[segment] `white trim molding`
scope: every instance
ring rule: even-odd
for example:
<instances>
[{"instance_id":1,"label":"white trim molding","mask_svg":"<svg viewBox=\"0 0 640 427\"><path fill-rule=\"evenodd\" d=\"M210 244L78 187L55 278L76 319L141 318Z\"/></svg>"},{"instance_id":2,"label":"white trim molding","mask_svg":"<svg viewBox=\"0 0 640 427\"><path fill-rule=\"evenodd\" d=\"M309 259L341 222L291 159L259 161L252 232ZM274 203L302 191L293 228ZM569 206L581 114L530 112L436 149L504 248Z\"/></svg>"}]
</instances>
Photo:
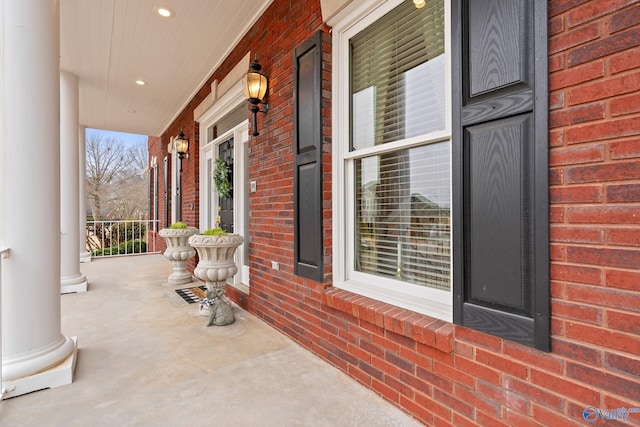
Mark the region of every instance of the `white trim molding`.
<instances>
[{"instance_id":1,"label":"white trim molding","mask_svg":"<svg viewBox=\"0 0 640 427\"><path fill-rule=\"evenodd\" d=\"M243 57L221 82L215 79L211 86L211 92L194 110L194 120L199 122L207 120L201 116L209 112L209 109L223 99L228 92L236 92L233 90L236 85L240 84L242 78L249 68L250 60L250 52Z\"/></svg>"}]
</instances>

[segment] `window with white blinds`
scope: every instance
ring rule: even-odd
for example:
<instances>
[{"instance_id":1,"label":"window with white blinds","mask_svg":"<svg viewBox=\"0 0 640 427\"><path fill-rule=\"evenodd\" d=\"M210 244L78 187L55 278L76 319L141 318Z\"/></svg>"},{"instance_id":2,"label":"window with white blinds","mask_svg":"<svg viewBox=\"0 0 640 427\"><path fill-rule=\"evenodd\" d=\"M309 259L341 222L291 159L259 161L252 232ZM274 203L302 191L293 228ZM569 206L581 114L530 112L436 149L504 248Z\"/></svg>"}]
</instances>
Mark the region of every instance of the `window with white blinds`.
<instances>
[{"instance_id":1,"label":"window with white blinds","mask_svg":"<svg viewBox=\"0 0 640 427\"><path fill-rule=\"evenodd\" d=\"M450 159L448 141L355 160L356 212L356 271L373 274L438 289L449 290L450 286Z\"/></svg>"},{"instance_id":2,"label":"window with white blinds","mask_svg":"<svg viewBox=\"0 0 640 427\"><path fill-rule=\"evenodd\" d=\"M445 129L445 78L446 74L444 28L444 2L440 0L429 0L424 8L416 8L412 1L405 1L383 17L350 39L351 83L351 118L352 122L351 151L366 148Z\"/></svg>"},{"instance_id":3,"label":"window with white blinds","mask_svg":"<svg viewBox=\"0 0 640 427\"><path fill-rule=\"evenodd\" d=\"M447 130L447 118L444 0L428 0L424 8L416 8L412 1L405 1L349 40L350 66L350 144L346 164L353 163L345 169L352 171L354 205L354 242L353 271L378 276L428 288L450 291L451 276L450 181L450 140L443 141L442 132ZM392 142L397 148L391 151L384 145Z\"/></svg>"}]
</instances>

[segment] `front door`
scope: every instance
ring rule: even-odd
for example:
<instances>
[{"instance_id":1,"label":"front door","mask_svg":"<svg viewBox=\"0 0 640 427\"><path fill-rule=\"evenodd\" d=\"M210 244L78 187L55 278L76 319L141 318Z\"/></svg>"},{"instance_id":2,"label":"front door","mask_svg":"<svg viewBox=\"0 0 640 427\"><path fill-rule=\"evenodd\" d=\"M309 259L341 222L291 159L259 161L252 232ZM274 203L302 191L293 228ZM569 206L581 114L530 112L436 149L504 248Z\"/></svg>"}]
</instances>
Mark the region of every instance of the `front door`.
<instances>
[{"instance_id":1,"label":"front door","mask_svg":"<svg viewBox=\"0 0 640 427\"><path fill-rule=\"evenodd\" d=\"M229 197L224 198L218 197L218 226L228 233L234 233L234 225L233 190L232 188ZM233 150L234 152L233 137L232 137L218 145L218 158L222 159L226 164L228 169L228 180L233 186L234 178L233 180L234 159Z\"/></svg>"},{"instance_id":2,"label":"front door","mask_svg":"<svg viewBox=\"0 0 640 427\"><path fill-rule=\"evenodd\" d=\"M240 284L249 285L249 244L250 240L249 229L249 188L248 155L249 130L248 120L244 119L235 126L218 136L214 136L215 120L201 126L201 140L208 142L201 148L200 161L201 174L200 189L202 197L200 208L200 226L202 230L218 226L228 232L233 232L244 236L244 245L236 251L236 262L242 274L234 275L233 284ZM231 186L230 197L221 198L216 188L216 175L217 159L223 160L229 169L228 181Z\"/></svg>"}]
</instances>

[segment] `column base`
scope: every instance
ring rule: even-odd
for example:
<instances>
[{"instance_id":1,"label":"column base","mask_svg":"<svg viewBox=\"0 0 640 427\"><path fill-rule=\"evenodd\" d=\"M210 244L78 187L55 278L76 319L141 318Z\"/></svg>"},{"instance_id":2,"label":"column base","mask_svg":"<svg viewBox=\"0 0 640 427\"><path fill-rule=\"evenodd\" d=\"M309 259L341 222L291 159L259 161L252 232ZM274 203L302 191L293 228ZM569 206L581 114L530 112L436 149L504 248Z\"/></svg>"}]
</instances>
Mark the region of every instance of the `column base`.
<instances>
[{"instance_id":1,"label":"column base","mask_svg":"<svg viewBox=\"0 0 640 427\"><path fill-rule=\"evenodd\" d=\"M194 280L193 279L192 275L188 273L182 274L177 274L173 273L168 277L168 281L167 284L171 286L176 286L190 283Z\"/></svg>"},{"instance_id":2,"label":"column base","mask_svg":"<svg viewBox=\"0 0 640 427\"><path fill-rule=\"evenodd\" d=\"M89 263L93 260L92 259L90 252L86 251L82 253L80 253L80 263Z\"/></svg>"},{"instance_id":3,"label":"column base","mask_svg":"<svg viewBox=\"0 0 640 427\"><path fill-rule=\"evenodd\" d=\"M76 293L86 292L88 288L88 283L86 278L83 273L72 277L63 277L61 280L61 294Z\"/></svg>"},{"instance_id":4,"label":"column base","mask_svg":"<svg viewBox=\"0 0 640 427\"><path fill-rule=\"evenodd\" d=\"M0 395L2 399L15 397L36 391L51 388L55 388L73 383L73 376L77 359L77 337L70 337L73 342L73 351L66 359L59 364L44 371L25 377L14 380L7 381L3 381L0 388Z\"/></svg>"}]
</instances>

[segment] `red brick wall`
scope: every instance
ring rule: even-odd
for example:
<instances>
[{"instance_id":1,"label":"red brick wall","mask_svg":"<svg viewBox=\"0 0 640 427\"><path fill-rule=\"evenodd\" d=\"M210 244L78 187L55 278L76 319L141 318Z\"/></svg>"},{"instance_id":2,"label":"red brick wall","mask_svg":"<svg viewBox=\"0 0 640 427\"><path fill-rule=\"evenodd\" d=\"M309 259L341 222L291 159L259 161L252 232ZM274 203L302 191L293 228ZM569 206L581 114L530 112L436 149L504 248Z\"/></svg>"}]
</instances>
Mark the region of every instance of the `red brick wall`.
<instances>
[{"instance_id":1,"label":"red brick wall","mask_svg":"<svg viewBox=\"0 0 640 427\"><path fill-rule=\"evenodd\" d=\"M251 179L257 181L257 192L251 194L249 227L251 235L250 257L251 273L251 294L249 300L249 309L276 327L303 341L304 328L290 322L298 316L297 311L311 309L320 310L320 298L326 285L295 276L293 262L294 254L293 179L294 175L293 132L293 65L295 48L320 30L326 31L323 38L323 74L324 78L323 107L323 152L325 240L324 247L326 272L330 272L331 238L331 159L330 60L331 47L328 29L322 23L319 1L307 2L294 2L276 1L256 24L255 32L262 35L260 28L268 28L267 38L271 41L264 45L265 50L257 55L269 76L269 114L259 124L260 136L251 139L250 167L249 172ZM272 270L271 261L279 262L281 270Z\"/></svg>"},{"instance_id":2,"label":"red brick wall","mask_svg":"<svg viewBox=\"0 0 640 427\"><path fill-rule=\"evenodd\" d=\"M157 228L158 231L166 226L164 219L165 206L164 201L164 181L163 177L164 169L164 157L166 154L166 146L162 147L162 141L160 137L148 136L148 143L151 189L151 209L149 217L153 220L155 206L153 193L156 187L154 180L153 169L151 169L151 158L156 155L157 169L157 177L158 183L157 187L158 195L158 211L155 217L158 221ZM153 231L153 226L151 226L148 235L149 248L162 253L166 250L166 245L165 240L158 235L157 231Z\"/></svg>"},{"instance_id":3,"label":"red brick wall","mask_svg":"<svg viewBox=\"0 0 640 427\"><path fill-rule=\"evenodd\" d=\"M604 409L640 407L640 94L640 1L549 0L551 245L552 351L548 354L518 344L342 291L331 287L331 110L330 39L321 19L319 1L299 2L276 0L161 139L164 144L182 128L193 143L198 132L193 122L193 108L207 95L212 78L221 79L250 49L269 77L269 114L259 117L260 136L250 138L250 179L258 181L257 192L250 194L250 296L234 291L228 293L253 313L366 386L409 412L426 424L440 426L585 426L582 414L586 406ZM324 151L325 284L302 279L293 274L293 170L292 77L294 48L319 30L324 30ZM197 182L196 143L184 172ZM185 195L184 204L195 202L194 218L197 222L197 183L191 196ZM640 426L640 414L631 414L626 424ZM271 260L281 263L278 271L271 269Z\"/></svg>"},{"instance_id":4,"label":"red brick wall","mask_svg":"<svg viewBox=\"0 0 640 427\"><path fill-rule=\"evenodd\" d=\"M182 131L190 141L189 158L183 165L183 198L182 202L183 220L191 226L199 227L199 128L193 117L194 109L209 95L211 83L215 80L221 81L250 50L252 59L257 58L269 80L270 89L268 93L269 113L258 117L259 137L251 137L249 145L250 153L249 177L258 182L258 191L250 195L251 268L259 268L251 278L256 280L256 287L261 277L268 278L271 272L267 270L262 277L258 272L271 267L271 260L280 261L282 269L288 269L289 277L294 277L291 261L293 257L293 209L292 128L292 91L293 49L319 30L329 31L322 21L319 0L308 2L293 2L276 0L213 74L161 137L160 147L154 147L150 154L158 156L158 162L168 153L166 149L171 137ZM331 131L327 126L325 133L327 140L325 153L326 173L330 174L330 149L329 138ZM327 81L325 97L326 107L323 112L330 124L330 80ZM325 217L329 224L325 234L329 240L331 233L330 222L331 214L328 209ZM325 253L330 257L331 249L330 239L325 246ZM198 256L189 261L188 268L194 269ZM325 197L330 206L330 179ZM158 247L164 247L163 239L158 237ZM330 70L325 70L326 77L330 79ZM330 55L330 47L325 54Z\"/></svg>"},{"instance_id":5,"label":"red brick wall","mask_svg":"<svg viewBox=\"0 0 640 427\"><path fill-rule=\"evenodd\" d=\"M576 391L581 387L592 388L583 398L566 399L566 414L577 419L585 404L608 408L640 406L640 261L640 95L640 3L636 1L550 1L549 5L550 127L551 272L553 353L562 357L567 392ZM640 425L640 415L629 416L634 425Z\"/></svg>"},{"instance_id":6,"label":"red brick wall","mask_svg":"<svg viewBox=\"0 0 640 427\"><path fill-rule=\"evenodd\" d=\"M177 221L177 218L172 218L171 197L172 176L171 167L172 163L170 154L167 149L172 137L176 137L182 131L189 142L188 157L182 161L182 221L193 227L198 227L199 223L199 128L198 123L193 120L193 110L206 96L210 90L210 85L207 85L192 99L175 121L169 127L161 137L150 137L148 142L149 150L149 158L156 155L158 166L158 182L159 204L158 208L159 230ZM167 194L169 198L169 224L165 224L164 179L164 157L168 155L167 184L168 182ZM155 239L156 250L163 252L166 248L166 243L156 232L150 237ZM188 268L193 269L197 263L197 256L188 261Z\"/></svg>"}]
</instances>

